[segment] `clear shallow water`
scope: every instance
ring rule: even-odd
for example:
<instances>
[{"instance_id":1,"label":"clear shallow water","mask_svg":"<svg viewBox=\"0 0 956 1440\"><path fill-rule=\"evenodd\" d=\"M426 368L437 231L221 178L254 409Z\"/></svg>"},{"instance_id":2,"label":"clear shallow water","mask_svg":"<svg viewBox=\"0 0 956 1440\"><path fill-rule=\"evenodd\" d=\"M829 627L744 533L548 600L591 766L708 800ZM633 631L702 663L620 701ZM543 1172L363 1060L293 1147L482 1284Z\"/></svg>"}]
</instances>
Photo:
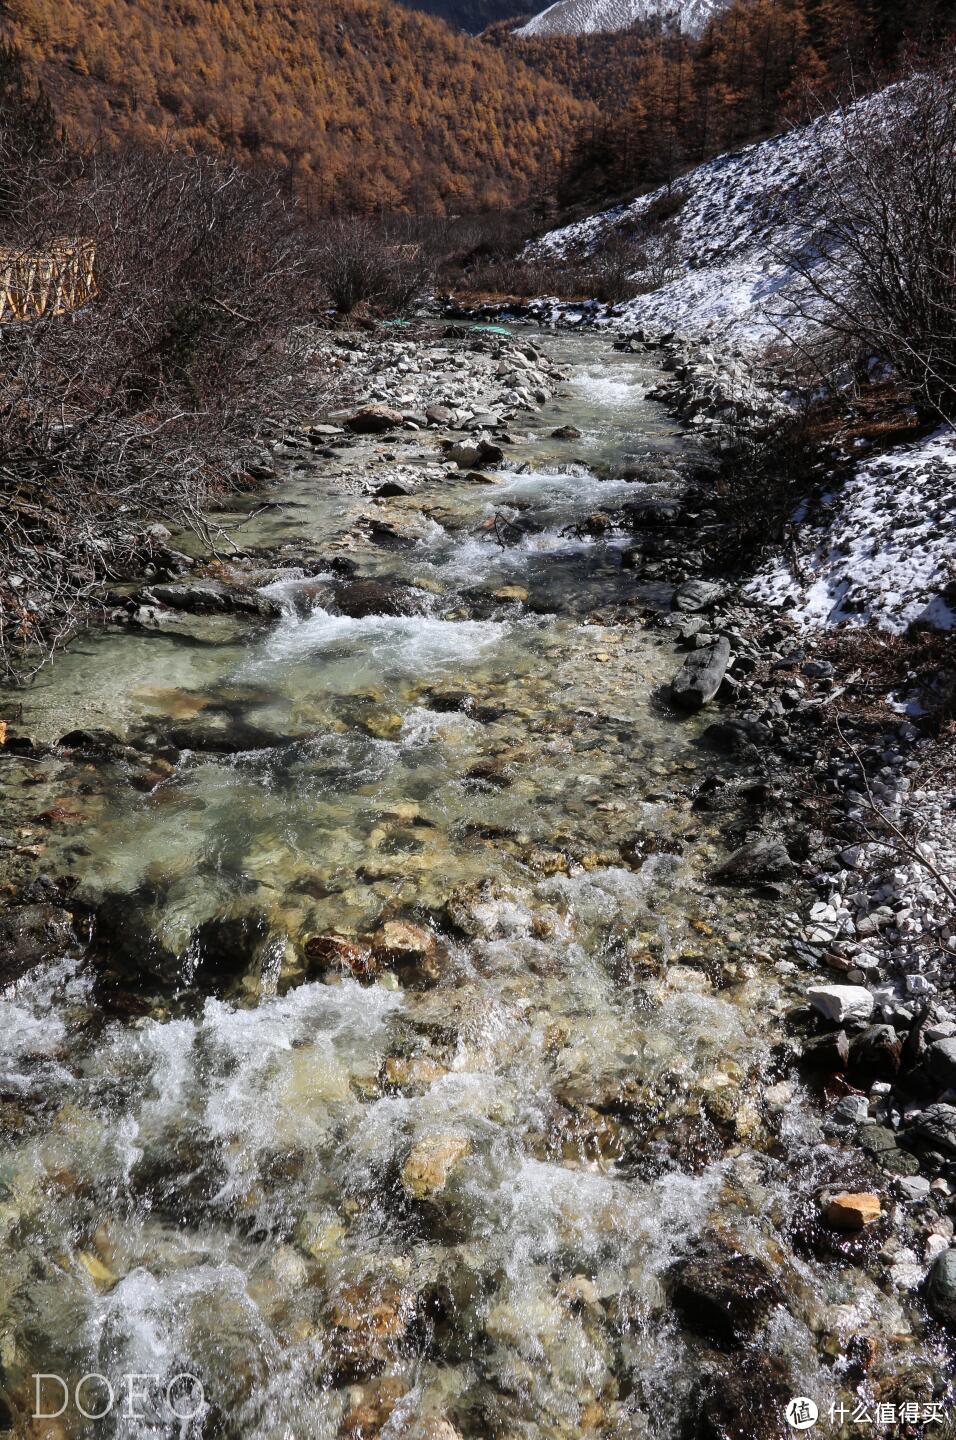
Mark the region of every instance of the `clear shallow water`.
<instances>
[{"instance_id":1,"label":"clear shallow water","mask_svg":"<svg viewBox=\"0 0 956 1440\"><path fill-rule=\"evenodd\" d=\"M430 515L419 539L397 550L371 544L358 524L369 503L319 467L282 487L292 506L257 517L242 534L249 550L295 542L332 554L344 534L362 576L426 586L418 615L340 615L330 571L273 584L288 613L267 626L203 620L166 631L87 636L24 699L24 727L50 739L78 726L104 726L137 747L127 757L6 762L3 803L27 840L39 838L49 873L75 876L75 897L101 913L99 952L42 966L0 996L0 1361L8 1404L28 1415L35 1373L161 1376L143 1419L116 1408L94 1425L69 1405L49 1436L431 1437L681 1436L714 1352L680 1325L667 1299L667 1270L704 1237L764 1258L785 1277L788 1307L773 1312L748 1349L822 1406L838 1389L823 1347L871 1336L884 1374L917 1375L924 1360L902 1311L858 1268L819 1264L789 1245L801 1201L838 1166L796 1084L777 1111L767 1105L774 1018L791 1000L773 968L780 922L774 903L712 889L706 871L725 848L724 820L691 807L698 782L721 767L696 745L702 722L675 722L655 697L676 663L659 631L606 614L632 587L616 538L566 532L648 488L598 477L623 459L671 461L679 451L665 416L641 398L654 376L592 339L550 340L576 368L567 392L514 452L532 468L488 488L441 480L387 510ZM183 1371L200 1379L206 1401L188 1424L171 1416L162 1387ZM322 959L308 942L334 932L365 954L356 974ZM425 962L379 931L394 921L414 924ZM494 512L527 526L506 548L487 530ZM30 817L67 797L75 816L39 830ZM585 433L571 446L545 438L559 421Z\"/></svg>"}]
</instances>

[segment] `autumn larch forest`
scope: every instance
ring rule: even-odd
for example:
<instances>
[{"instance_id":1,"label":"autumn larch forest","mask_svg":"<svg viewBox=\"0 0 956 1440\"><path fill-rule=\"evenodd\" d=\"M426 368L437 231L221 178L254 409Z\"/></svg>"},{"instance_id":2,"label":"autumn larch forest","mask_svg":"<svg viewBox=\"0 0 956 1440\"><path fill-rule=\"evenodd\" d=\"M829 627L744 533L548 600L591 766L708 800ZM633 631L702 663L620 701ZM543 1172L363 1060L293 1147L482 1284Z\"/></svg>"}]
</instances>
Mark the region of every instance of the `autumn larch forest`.
<instances>
[{"instance_id":1,"label":"autumn larch forest","mask_svg":"<svg viewBox=\"0 0 956 1440\"><path fill-rule=\"evenodd\" d=\"M284 171L289 186L318 211L466 211L503 209L544 193L595 200L623 186L654 182L731 144L762 136L800 113L808 92L834 92L853 74L887 74L907 49L940 35L954 8L944 0L896 6L881 0L735 0L695 39L646 23L623 33L523 39L499 16L516 4L428 5L473 26L497 20L477 39L435 17L383 0L84 0L6 0L4 26L75 140L169 140Z\"/></svg>"}]
</instances>

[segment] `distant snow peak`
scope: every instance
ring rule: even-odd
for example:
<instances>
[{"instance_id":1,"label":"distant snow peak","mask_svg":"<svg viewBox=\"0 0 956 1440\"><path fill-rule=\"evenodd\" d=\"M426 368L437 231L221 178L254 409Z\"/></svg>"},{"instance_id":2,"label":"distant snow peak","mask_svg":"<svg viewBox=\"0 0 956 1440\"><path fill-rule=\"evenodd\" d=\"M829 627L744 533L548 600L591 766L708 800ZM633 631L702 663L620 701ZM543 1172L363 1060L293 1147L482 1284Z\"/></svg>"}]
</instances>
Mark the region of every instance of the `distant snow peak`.
<instances>
[{"instance_id":1,"label":"distant snow peak","mask_svg":"<svg viewBox=\"0 0 956 1440\"><path fill-rule=\"evenodd\" d=\"M554 4L536 15L516 32L520 35L537 36L578 34L625 29L638 22L659 18L679 25L685 33L699 33L714 14L724 7L726 0L558 0Z\"/></svg>"}]
</instances>

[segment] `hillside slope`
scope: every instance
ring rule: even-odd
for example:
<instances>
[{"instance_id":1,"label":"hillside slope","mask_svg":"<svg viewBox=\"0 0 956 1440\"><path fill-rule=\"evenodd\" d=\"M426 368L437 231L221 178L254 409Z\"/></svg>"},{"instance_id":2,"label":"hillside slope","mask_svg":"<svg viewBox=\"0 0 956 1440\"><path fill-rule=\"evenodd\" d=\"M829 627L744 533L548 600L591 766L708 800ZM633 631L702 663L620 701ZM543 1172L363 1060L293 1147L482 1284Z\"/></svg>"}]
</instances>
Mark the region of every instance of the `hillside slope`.
<instances>
[{"instance_id":1,"label":"hillside slope","mask_svg":"<svg viewBox=\"0 0 956 1440\"><path fill-rule=\"evenodd\" d=\"M321 204L459 209L511 204L529 194L541 163L550 163L589 111L566 91L529 70L519 60L455 32L441 21L383 0L14 0L8 0L2 28L18 43L71 132L84 138L129 134L155 140L164 137L288 168L290 181Z\"/></svg>"},{"instance_id":2,"label":"hillside slope","mask_svg":"<svg viewBox=\"0 0 956 1440\"><path fill-rule=\"evenodd\" d=\"M558 0L519 29L518 34L529 36L562 35L624 30L636 23L659 19L679 25L686 34L699 34L713 15L722 8L721 0Z\"/></svg>"},{"instance_id":3,"label":"hillside slope","mask_svg":"<svg viewBox=\"0 0 956 1440\"><path fill-rule=\"evenodd\" d=\"M592 249L611 234L635 229L664 202L673 213L669 226L674 233L673 279L626 305L628 319L657 323L702 337L732 341L756 349L779 337L779 325L789 287L795 283L780 252L793 242L793 208L802 189L811 181L825 130L841 122L830 116L704 163L673 183L626 204L551 233L538 246L564 256Z\"/></svg>"},{"instance_id":4,"label":"hillside slope","mask_svg":"<svg viewBox=\"0 0 956 1440\"><path fill-rule=\"evenodd\" d=\"M804 227L802 201L819 171L822 153L847 118L839 111L767 141L704 163L666 188L546 236L539 247L565 256L592 250L616 233L638 232L665 198L673 209L674 251L666 282L618 307L608 322L628 333L639 326L653 333L675 332L703 355L703 372L719 371L722 357L743 355L749 362L768 346L810 340L816 328L804 276L786 262L798 252L822 265L817 238ZM842 485L823 495L808 515L798 512L797 533L787 552L769 561L750 586L750 593L808 626L872 623L899 634L914 622L942 629L956 629L956 439L949 425L936 432L870 455L871 442L857 441L860 456ZM905 86L877 93L851 108L852 123L878 124Z\"/></svg>"}]
</instances>

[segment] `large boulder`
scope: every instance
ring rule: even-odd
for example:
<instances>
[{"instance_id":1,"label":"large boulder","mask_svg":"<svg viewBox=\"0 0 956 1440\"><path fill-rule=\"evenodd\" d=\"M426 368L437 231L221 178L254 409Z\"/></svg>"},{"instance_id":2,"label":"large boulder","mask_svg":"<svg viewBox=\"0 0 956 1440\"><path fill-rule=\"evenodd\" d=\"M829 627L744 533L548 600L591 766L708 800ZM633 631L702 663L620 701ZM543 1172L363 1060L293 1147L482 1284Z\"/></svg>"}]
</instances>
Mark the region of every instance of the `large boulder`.
<instances>
[{"instance_id":1,"label":"large boulder","mask_svg":"<svg viewBox=\"0 0 956 1440\"><path fill-rule=\"evenodd\" d=\"M278 601L255 590L247 590L212 580L153 584L143 592L142 599L147 603L159 605L169 609L195 614L245 614L275 619L283 613Z\"/></svg>"},{"instance_id":2,"label":"large boulder","mask_svg":"<svg viewBox=\"0 0 956 1440\"><path fill-rule=\"evenodd\" d=\"M401 412L385 405L376 404L364 407L345 421L346 428L354 434L362 434L373 435L386 433L403 425L404 418Z\"/></svg>"},{"instance_id":3,"label":"large boulder","mask_svg":"<svg viewBox=\"0 0 956 1440\"><path fill-rule=\"evenodd\" d=\"M711 701L717 694L729 664L731 652L730 644L726 637L720 637L711 644L704 646L688 655L671 684L671 698L680 708L690 711L697 710Z\"/></svg>"}]
</instances>

